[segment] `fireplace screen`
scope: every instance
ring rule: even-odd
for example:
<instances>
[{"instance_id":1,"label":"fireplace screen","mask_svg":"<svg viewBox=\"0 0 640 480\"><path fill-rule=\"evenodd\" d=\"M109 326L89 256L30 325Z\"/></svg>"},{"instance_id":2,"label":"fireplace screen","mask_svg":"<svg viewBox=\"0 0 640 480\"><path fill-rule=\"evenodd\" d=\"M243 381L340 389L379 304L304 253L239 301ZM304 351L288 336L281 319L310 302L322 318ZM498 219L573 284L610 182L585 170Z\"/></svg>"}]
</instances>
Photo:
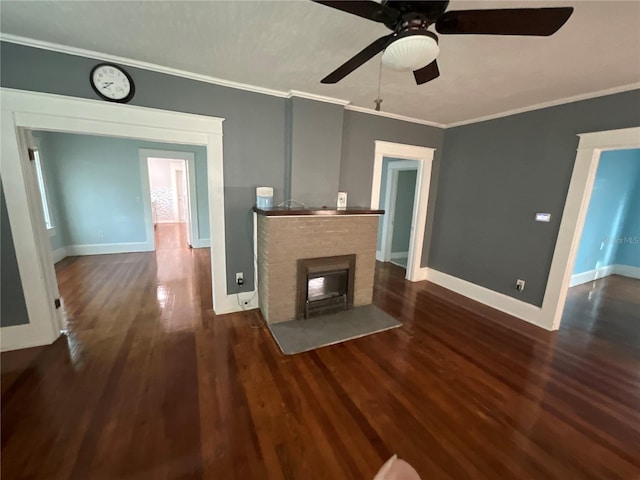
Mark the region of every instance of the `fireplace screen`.
<instances>
[{"instance_id":1,"label":"fireplace screen","mask_svg":"<svg viewBox=\"0 0 640 480\"><path fill-rule=\"evenodd\" d=\"M353 286L355 270L355 255L327 257L298 260L298 289L297 318L308 318L312 316L331 313L351 308L353 301Z\"/></svg>"}]
</instances>

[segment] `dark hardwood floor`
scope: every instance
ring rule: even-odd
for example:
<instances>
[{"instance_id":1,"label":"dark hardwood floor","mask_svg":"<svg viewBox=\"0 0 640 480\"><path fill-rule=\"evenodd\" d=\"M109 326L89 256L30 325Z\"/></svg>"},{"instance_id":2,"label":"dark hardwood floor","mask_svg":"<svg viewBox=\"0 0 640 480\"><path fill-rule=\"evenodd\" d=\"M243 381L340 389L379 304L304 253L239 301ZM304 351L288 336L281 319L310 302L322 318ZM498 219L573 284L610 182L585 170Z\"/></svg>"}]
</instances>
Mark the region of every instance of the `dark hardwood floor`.
<instances>
[{"instance_id":1,"label":"dark hardwood floor","mask_svg":"<svg viewBox=\"0 0 640 480\"><path fill-rule=\"evenodd\" d=\"M2 475L8 479L369 479L393 452L413 464L424 479L640 479L640 282L614 277L572 289L562 329L557 333L545 332L426 282L412 284L404 281L402 268L378 264L374 303L405 323L401 328L295 356L282 356L266 328L253 329L257 311L215 317L211 311L210 263L207 250L189 250L174 239L160 239L160 245L175 245L150 253L68 258L56 266L69 322L69 335L48 346L2 354ZM161 225L159 235L169 235Z\"/></svg>"}]
</instances>

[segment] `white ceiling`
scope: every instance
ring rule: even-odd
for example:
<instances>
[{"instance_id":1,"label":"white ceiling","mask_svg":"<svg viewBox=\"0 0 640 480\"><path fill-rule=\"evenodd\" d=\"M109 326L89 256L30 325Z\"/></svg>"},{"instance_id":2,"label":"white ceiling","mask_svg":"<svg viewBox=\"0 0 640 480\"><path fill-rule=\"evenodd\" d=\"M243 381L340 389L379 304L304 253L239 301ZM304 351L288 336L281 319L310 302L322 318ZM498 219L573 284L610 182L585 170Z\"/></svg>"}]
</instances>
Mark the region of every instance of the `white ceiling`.
<instances>
[{"instance_id":1,"label":"white ceiling","mask_svg":"<svg viewBox=\"0 0 640 480\"><path fill-rule=\"evenodd\" d=\"M0 30L5 33L108 54L229 80L283 91L296 90L347 100L357 106L371 108L377 95L378 57L335 85L322 85L319 80L378 37L389 33L385 26L308 1L216 1L212 2L160 1L2 1ZM439 62L441 77L421 86L415 85L412 74L384 69L382 76L383 111L445 124L460 122L566 98L626 86L640 81L640 1L457 1L453 0L448 9L550 6L575 6L575 13L555 36L543 38L441 35Z\"/></svg>"}]
</instances>

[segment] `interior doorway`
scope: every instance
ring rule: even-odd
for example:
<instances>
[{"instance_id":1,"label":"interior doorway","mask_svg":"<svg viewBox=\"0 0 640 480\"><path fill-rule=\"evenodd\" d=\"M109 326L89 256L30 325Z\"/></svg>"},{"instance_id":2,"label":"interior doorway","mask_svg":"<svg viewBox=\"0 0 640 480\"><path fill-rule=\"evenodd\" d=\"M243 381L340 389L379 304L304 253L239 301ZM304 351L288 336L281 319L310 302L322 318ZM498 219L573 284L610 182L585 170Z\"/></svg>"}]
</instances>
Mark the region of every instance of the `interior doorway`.
<instances>
[{"instance_id":1,"label":"interior doorway","mask_svg":"<svg viewBox=\"0 0 640 480\"><path fill-rule=\"evenodd\" d=\"M243 309L238 304L238 295L227 293L226 242L225 235L222 118L48 94L13 90L2 88L1 93L2 166L1 171L8 215L14 238L16 256L29 319L19 325L2 328L2 341L0 346L3 351L33 346L50 344L58 338L64 325L63 318L56 306L52 285L56 283L51 250L40 199L36 194L35 180L32 176L23 129L71 132L102 136L112 136L168 144L192 145L205 147L206 164L201 175L207 193L199 190L203 204L210 207L193 226L202 225L202 234L210 233L205 246L210 246L212 253L210 263L212 278L213 309L216 314L230 313ZM247 305L251 308L258 306L254 291L243 294L249 297ZM149 207L149 223L153 232ZM196 237L203 244L203 237Z\"/></svg>"},{"instance_id":2,"label":"interior doorway","mask_svg":"<svg viewBox=\"0 0 640 480\"><path fill-rule=\"evenodd\" d=\"M385 258L383 251L393 250L393 236L389 237L389 232L396 228L389 229L389 208L385 207L386 199L386 187L388 183L397 181L393 175L387 177L391 180L382 182L386 158L388 164L393 160L408 162L406 170L416 170L413 202L407 201L412 207L409 238L406 261L406 279L413 282L422 280L426 280L428 271L426 260L423 256L423 248L429 199L432 166L435 150L432 148L401 144L376 140L371 193L371 209L386 209L381 221L381 227L386 228L385 232L379 231L380 243L384 238L385 244L383 249L377 251L377 259ZM406 194L411 192L411 186L404 188ZM386 256L390 261L391 253ZM398 172L403 169L398 165ZM388 198L396 198L395 194ZM403 179L400 174L397 179ZM396 220L393 225L398 225ZM396 193L398 188L396 184Z\"/></svg>"},{"instance_id":3,"label":"interior doorway","mask_svg":"<svg viewBox=\"0 0 640 480\"><path fill-rule=\"evenodd\" d=\"M155 232L158 233L158 226L162 224L172 226L189 247L193 246L191 235L192 223L190 211L191 200L189 186L187 181L188 175L188 163L185 159L147 157L152 218Z\"/></svg>"},{"instance_id":4,"label":"interior doorway","mask_svg":"<svg viewBox=\"0 0 640 480\"><path fill-rule=\"evenodd\" d=\"M569 283L569 291L563 313L563 322L568 321L572 327L586 329L598 336L599 332L608 330L600 327L605 322L617 330L629 345L637 345L640 340L640 330L638 326L640 312L636 312L632 298L640 298L640 190L640 148L602 151L599 159Z\"/></svg>"},{"instance_id":5,"label":"interior doorway","mask_svg":"<svg viewBox=\"0 0 640 480\"><path fill-rule=\"evenodd\" d=\"M574 166L561 220L542 307L538 309L534 309L528 314L519 316L550 330L557 330L561 322L574 270L589 206L593 191L602 152L640 148L640 127L633 127L624 129L578 134L579 142Z\"/></svg>"},{"instance_id":6,"label":"interior doorway","mask_svg":"<svg viewBox=\"0 0 640 480\"><path fill-rule=\"evenodd\" d=\"M376 258L380 261L393 263L406 269L408 264L410 241L414 215L417 201L417 175L419 165L418 161L385 157L383 161L382 174L380 189L380 203L384 206L385 214L381 217L378 235Z\"/></svg>"},{"instance_id":7,"label":"interior doorway","mask_svg":"<svg viewBox=\"0 0 640 480\"><path fill-rule=\"evenodd\" d=\"M611 275L619 275L632 278L640 278L640 202L640 148L603 151L600 156L587 212L582 230L569 286L571 287L593 282Z\"/></svg>"},{"instance_id":8,"label":"interior doorway","mask_svg":"<svg viewBox=\"0 0 640 480\"><path fill-rule=\"evenodd\" d=\"M73 326L64 329L70 334L80 325L74 312L67 312L65 300L75 297L79 285L88 285L105 270L118 265L139 262L150 257L135 254L154 251L159 283L171 280L170 276L192 266L191 204L189 182L189 162L206 155L206 147L182 145L173 145L186 151L144 150L141 146L156 146L158 143L112 136L97 136L68 132L22 129L29 158L29 181L42 212L51 254L51 264L54 274L48 283L63 316ZM142 151L145 161L139 165ZM198 206L194 204L195 215L197 219ZM170 269L167 260L172 259Z\"/></svg>"}]
</instances>

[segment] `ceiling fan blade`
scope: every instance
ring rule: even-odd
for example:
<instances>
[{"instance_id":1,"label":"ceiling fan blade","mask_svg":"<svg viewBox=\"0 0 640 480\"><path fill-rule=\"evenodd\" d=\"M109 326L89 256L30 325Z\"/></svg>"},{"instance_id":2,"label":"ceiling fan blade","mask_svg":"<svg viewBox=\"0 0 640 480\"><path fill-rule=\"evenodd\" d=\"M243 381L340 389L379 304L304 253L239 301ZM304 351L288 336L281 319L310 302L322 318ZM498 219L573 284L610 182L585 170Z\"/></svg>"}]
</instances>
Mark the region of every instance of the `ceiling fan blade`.
<instances>
[{"instance_id":1,"label":"ceiling fan blade","mask_svg":"<svg viewBox=\"0 0 640 480\"><path fill-rule=\"evenodd\" d=\"M420 85L428 82L438 77L440 74L436 59L433 62L422 68L413 72L417 84Z\"/></svg>"},{"instance_id":2,"label":"ceiling fan blade","mask_svg":"<svg viewBox=\"0 0 640 480\"><path fill-rule=\"evenodd\" d=\"M327 76L321 80L321 83L326 84L331 84L336 83L368 61L377 54L386 48L386 47L395 36L395 34L391 34L380 38L375 41Z\"/></svg>"},{"instance_id":3,"label":"ceiling fan blade","mask_svg":"<svg viewBox=\"0 0 640 480\"><path fill-rule=\"evenodd\" d=\"M555 33L569 18L573 11L573 7L554 7L549 8L496 9L482 10L449 11L440 16L436 23L436 30L441 34L479 34L502 35L549 36Z\"/></svg>"},{"instance_id":4,"label":"ceiling fan blade","mask_svg":"<svg viewBox=\"0 0 640 480\"><path fill-rule=\"evenodd\" d=\"M397 19L401 14L394 9L371 0L356 1L338 0L336 1L312 0L316 3L324 5L377 22L384 23Z\"/></svg>"}]
</instances>

